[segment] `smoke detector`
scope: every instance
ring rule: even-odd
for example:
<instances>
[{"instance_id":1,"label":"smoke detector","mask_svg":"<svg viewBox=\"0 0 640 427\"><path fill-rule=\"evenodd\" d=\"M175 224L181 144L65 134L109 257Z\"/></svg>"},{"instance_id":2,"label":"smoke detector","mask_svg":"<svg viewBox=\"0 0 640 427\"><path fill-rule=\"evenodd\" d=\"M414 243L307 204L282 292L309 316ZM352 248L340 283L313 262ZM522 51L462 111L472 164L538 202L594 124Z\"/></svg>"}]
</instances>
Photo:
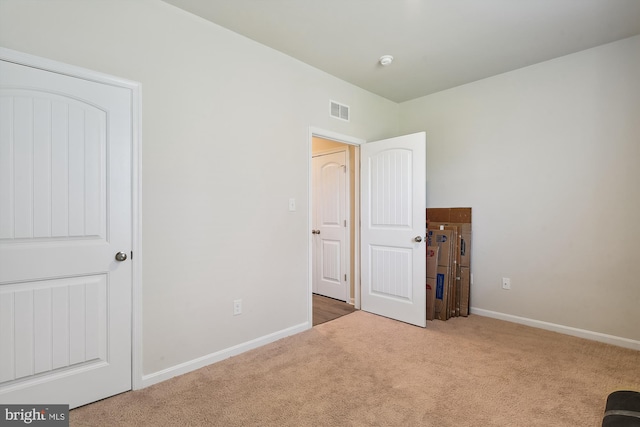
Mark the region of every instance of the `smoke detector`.
<instances>
[{"instance_id":1,"label":"smoke detector","mask_svg":"<svg viewBox=\"0 0 640 427\"><path fill-rule=\"evenodd\" d=\"M380 57L379 62L382 66L387 66L391 64L393 60L393 56L389 55L384 55Z\"/></svg>"}]
</instances>

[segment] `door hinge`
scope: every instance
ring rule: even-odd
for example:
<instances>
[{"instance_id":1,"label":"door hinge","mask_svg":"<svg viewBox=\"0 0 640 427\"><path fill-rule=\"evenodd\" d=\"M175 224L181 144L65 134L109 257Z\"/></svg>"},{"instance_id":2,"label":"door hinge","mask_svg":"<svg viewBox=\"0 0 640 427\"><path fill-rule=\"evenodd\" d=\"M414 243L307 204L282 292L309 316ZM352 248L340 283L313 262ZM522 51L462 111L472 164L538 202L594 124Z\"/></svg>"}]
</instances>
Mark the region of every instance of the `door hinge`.
<instances>
[{"instance_id":1,"label":"door hinge","mask_svg":"<svg viewBox=\"0 0 640 427\"><path fill-rule=\"evenodd\" d=\"M344 280L347 281L347 274L344 275Z\"/></svg>"},{"instance_id":2,"label":"door hinge","mask_svg":"<svg viewBox=\"0 0 640 427\"><path fill-rule=\"evenodd\" d=\"M133 251L131 251L130 254L131 255L130 258L132 261L133 257Z\"/></svg>"},{"instance_id":3,"label":"door hinge","mask_svg":"<svg viewBox=\"0 0 640 427\"><path fill-rule=\"evenodd\" d=\"M344 227L347 227L347 222L348 221L344 220Z\"/></svg>"}]
</instances>

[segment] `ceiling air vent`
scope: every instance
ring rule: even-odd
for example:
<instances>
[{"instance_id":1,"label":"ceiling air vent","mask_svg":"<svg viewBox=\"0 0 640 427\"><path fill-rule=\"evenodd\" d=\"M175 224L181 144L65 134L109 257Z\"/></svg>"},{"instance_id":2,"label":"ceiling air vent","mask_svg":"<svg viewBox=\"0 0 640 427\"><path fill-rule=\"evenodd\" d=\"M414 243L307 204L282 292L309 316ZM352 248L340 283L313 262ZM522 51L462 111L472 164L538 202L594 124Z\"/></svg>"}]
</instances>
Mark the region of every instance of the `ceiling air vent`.
<instances>
[{"instance_id":1,"label":"ceiling air vent","mask_svg":"<svg viewBox=\"0 0 640 427\"><path fill-rule=\"evenodd\" d=\"M349 121L349 108L351 107L336 102L334 101L330 101L330 116L345 121Z\"/></svg>"}]
</instances>

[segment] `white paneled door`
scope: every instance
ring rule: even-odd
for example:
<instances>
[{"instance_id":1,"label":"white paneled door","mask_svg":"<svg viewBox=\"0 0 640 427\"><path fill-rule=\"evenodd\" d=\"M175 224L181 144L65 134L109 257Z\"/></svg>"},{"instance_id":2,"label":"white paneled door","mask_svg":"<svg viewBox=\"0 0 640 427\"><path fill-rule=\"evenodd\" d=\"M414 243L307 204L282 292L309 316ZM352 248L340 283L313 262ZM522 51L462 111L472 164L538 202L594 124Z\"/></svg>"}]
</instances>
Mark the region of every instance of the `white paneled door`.
<instances>
[{"instance_id":1,"label":"white paneled door","mask_svg":"<svg viewBox=\"0 0 640 427\"><path fill-rule=\"evenodd\" d=\"M0 62L0 403L63 403L74 407L131 389L131 258L132 220L131 212L132 90L4 61Z\"/></svg>"},{"instance_id":2,"label":"white paneled door","mask_svg":"<svg viewBox=\"0 0 640 427\"><path fill-rule=\"evenodd\" d=\"M426 169L426 138L423 132L361 145L361 306L363 310L423 327L426 326Z\"/></svg>"},{"instance_id":3,"label":"white paneled door","mask_svg":"<svg viewBox=\"0 0 640 427\"><path fill-rule=\"evenodd\" d=\"M347 193L346 188L347 150L316 156L312 158L312 172L313 202L312 227L313 269L312 288L315 293L344 301L348 299L347 262Z\"/></svg>"}]
</instances>

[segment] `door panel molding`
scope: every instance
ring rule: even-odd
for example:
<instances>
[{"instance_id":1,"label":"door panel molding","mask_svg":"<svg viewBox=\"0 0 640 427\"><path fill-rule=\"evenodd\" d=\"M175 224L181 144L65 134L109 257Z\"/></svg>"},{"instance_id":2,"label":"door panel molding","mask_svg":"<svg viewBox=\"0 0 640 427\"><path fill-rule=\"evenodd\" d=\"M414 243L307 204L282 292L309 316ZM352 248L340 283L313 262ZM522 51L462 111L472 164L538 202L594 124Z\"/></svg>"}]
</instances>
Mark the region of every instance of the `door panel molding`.
<instances>
[{"instance_id":1,"label":"door panel molding","mask_svg":"<svg viewBox=\"0 0 640 427\"><path fill-rule=\"evenodd\" d=\"M350 288L347 278L349 274L350 256L349 233L351 225L346 223L349 216L349 189L348 172L349 152L347 146L329 153L320 154L314 153L312 161L313 166L312 191L313 208L312 217L312 228L320 232L313 237L314 266L313 277L313 292L318 294L348 302L349 298Z\"/></svg>"},{"instance_id":2,"label":"door panel molding","mask_svg":"<svg viewBox=\"0 0 640 427\"><path fill-rule=\"evenodd\" d=\"M130 108L131 168L131 246L132 250L131 265L131 287L132 291L131 300L132 305L131 342L131 381L132 389L143 388L142 344L142 242L141 221L142 185L141 176L142 172L141 153L142 148L141 139L141 87L140 83L49 59L5 48L0 47L0 60L28 67L88 81L127 89L130 94ZM92 369L89 365L83 369ZM63 371L61 375L68 374Z\"/></svg>"},{"instance_id":3,"label":"door panel molding","mask_svg":"<svg viewBox=\"0 0 640 427\"><path fill-rule=\"evenodd\" d=\"M426 242L415 237L425 236L426 180L426 134L422 132L369 143L361 148L362 169L361 174L361 223L362 279L361 296L363 310L419 326L426 327Z\"/></svg>"}]
</instances>

